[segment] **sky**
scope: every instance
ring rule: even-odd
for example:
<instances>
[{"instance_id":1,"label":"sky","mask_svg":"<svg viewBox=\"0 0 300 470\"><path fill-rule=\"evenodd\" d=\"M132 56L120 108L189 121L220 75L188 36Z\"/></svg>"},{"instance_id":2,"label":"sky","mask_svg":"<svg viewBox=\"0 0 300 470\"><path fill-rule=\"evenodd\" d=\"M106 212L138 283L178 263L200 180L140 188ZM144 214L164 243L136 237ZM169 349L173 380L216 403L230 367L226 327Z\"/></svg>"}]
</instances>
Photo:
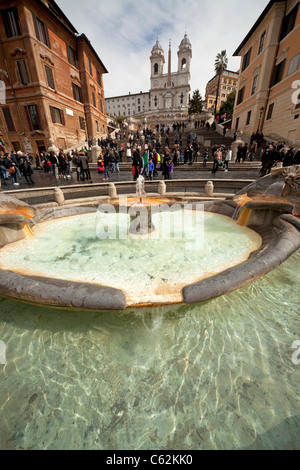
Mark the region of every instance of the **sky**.
<instances>
[{"instance_id":1,"label":"sky","mask_svg":"<svg viewBox=\"0 0 300 470\"><path fill-rule=\"evenodd\" d=\"M150 87L150 57L153 46L158 39L164 51L166 61L164 70L167 74L169 39L172 45L172 72L177 72L177 52L186 31L192 45L191 82L191 95L197 88L204 99L206 83L215 75L214 66L216 55L223 50L227 51L229 70L238 71L241 58L232 56L267 5L269 0L123 0L55 0L59 6L69 19L78 32L86 34L109 73L104 75L104 92L106 98L140 92L148 92Z\"/></svg>"}]
</instances>

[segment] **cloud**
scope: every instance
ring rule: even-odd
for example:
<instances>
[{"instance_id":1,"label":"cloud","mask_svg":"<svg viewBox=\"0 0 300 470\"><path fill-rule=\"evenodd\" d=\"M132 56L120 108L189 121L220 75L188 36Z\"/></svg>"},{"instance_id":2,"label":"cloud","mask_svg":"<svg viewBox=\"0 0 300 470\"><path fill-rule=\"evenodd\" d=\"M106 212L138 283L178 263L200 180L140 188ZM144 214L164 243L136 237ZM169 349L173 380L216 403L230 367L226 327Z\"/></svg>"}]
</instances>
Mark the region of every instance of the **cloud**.
<instances>
[{"instance_id":1,"label":"cloud","mask_svg":"<svg viewBox=\"0 0 300 470\"><path fill-rule=\"evenodd\" d=\"M105 97L109 97L149 90L150 84L150 63L149 59L153 45L158 37L165 53L165 58L167 63L169 38L172 42L172 72L177 71L177 53L179 45L186 31L192 44L193 57L191 68L191 84L192 92L197 88L204 97L206 84L214 75L214 63L217 53L226 48L229 60L228 69L239 70L240 58L233 58L232 55L253 25L267 4L259 0L248 2L237 0L215 0L212 4L212 0L100 0L57 0L57 2L79 33L85 33L91 42L109 72L104 78Z\"/></svg>"}]
</instances>

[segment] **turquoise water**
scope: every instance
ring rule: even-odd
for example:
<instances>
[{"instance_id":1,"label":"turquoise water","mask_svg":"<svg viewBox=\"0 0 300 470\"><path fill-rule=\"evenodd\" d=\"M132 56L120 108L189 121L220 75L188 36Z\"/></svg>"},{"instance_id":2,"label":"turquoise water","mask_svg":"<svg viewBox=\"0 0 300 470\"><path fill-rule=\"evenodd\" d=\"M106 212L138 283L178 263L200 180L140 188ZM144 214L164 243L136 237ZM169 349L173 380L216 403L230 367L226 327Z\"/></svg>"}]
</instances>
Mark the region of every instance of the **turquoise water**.
<instances>
[{"instance_id":1,"label":"turquoise water","mask_svg":"<svg viewBox=\"0 0 300 470\"><path fill-rule=\"evenodd\" d=\"M255 232L246 227L241 227L229 218L220 215L201 212L185 211L176 211L172 218L170 213L154 214L153 221L157 230L152 234L150 239L140 237L115 239L121 232L126 238L130 221L128 214L89 214L57 220L37 226L34 233L34 238L30 237L1 249L0 254L0 266L5 269L49 277L65 278L70 280L95 283L120 289L126 293L127 305L134 305L144 303L166 303L182 301L182 287L224 270L247 259L250 253L261 246L261 237ZM168 225L168 215L171 221Z\"/></svg>"},{"instance_id":2,"label":"turquoise water","mask_svg":"<svg viewBox=\"0 0 300 470\"><path fill-rule=\"evenodd\" d=\"M293 342L300 339L299 305L300 251L281 266L263 278L237 291L200 305L135 310L131 309L123 313L98 313L56 310L0 299L0 339L6 343L6 365L0 365L0 449L146 449L150 450L241 449L300 449L300 366L293 363Z\"/></svg>"}]
</instances>

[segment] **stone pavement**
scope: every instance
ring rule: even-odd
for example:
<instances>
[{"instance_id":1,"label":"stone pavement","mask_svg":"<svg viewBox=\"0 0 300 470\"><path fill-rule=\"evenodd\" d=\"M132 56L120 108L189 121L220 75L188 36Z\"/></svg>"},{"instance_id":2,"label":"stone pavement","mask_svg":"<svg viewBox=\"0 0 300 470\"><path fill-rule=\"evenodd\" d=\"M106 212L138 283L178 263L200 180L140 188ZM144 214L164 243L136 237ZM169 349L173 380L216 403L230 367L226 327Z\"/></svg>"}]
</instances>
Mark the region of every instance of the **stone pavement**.
<instances>
[{"instance_id":1,"label":"stone pavement","mask_svg":"<svg viewBox=\"0 0 300 470\"><path fill-rule=\"evenodd\" d=\"M226 172L219 170L215 176L212 175L211 170L203 170L200 166L189 168L175 167L174 169L173 180L186 179L206 179L210 180L219 179L252 179L254 180L259 178L259 168L240 170L234 170L234 162L228 172ZM52 174L47 174L42 170L34 171L33 180L35 181L35 185L29 185L24 178L22 180L18 180L20 186L13 186L11 181L1 181L2 185L1 190L5 191L34 188L40 188L66 186L70 186L78 184L84 185L90 182L77 182L77 176L74 168L72 174L72 179L64 179L60 176L57 180ZM133 181L132 171L127 167L129 166L120 164L121 169L120 173L111 173L111 182L118 182ZM92 183L101 183L103 180L103 176L98 173L97 169L91 168ZM159 171L158 175L153 179L158 181L164 179L161 172Z\"/></svg>"}]
</instances>

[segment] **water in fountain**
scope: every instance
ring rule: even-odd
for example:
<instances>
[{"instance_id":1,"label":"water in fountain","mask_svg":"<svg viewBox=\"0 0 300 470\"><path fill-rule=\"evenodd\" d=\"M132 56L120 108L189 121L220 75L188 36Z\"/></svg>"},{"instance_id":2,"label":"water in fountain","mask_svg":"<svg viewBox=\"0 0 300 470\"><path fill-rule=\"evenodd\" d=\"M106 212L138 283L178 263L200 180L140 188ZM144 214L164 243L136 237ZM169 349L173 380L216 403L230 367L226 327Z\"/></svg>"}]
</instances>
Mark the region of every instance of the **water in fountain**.
<instances>
[{"instance_id":1,"label":"water in fountain","mask_svg":"<svg viewBox=\"0 0 300 470\"><path fill-rule=\"evenodd\" d=\"M137 200L136 204L132 205L129 211L131 223L130 222L129 233L132 235L144 236L149 234L155 231L155 227L152 221L151 212L151 205L143 203L143 197L147 199L147 195L145 189L145 178L140 174L136 183L136 192Z\"/></svg>"}]
</instances>

